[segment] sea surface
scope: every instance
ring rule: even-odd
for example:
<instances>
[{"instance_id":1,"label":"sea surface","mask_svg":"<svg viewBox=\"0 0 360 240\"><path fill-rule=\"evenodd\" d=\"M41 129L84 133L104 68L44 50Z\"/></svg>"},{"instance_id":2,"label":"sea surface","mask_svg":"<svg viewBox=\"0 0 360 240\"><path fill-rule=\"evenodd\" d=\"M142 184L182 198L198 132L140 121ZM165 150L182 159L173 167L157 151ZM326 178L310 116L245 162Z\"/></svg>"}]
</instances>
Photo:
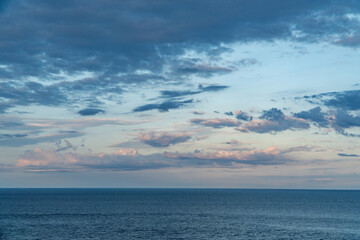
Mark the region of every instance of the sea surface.
<instances>
[{"instance_id":1,"label":"sea surface","mask_svg":"<svg viewBox=\"0 0 360 240\"><path fill-rule=\"evenodd\" d=\"M360 191L294 190L245 190L203 189L0 189L0 239L102 239L207 239L313 239L360 240Z\"/></svg>"}]
</instances>

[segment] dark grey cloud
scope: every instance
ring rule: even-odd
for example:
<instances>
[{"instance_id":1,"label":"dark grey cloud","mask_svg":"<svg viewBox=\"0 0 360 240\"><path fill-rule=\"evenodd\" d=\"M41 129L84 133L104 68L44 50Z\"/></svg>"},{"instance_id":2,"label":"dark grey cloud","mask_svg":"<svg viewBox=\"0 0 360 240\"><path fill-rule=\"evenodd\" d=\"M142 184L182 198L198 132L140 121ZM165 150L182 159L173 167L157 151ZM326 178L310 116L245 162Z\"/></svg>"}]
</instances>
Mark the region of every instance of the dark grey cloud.
<instances>
[{"instance_id":1,"label":"dark grey cloud","mask_svg":"<svg viewBox=\"0 0 360 240\"><path fill-rule=\"evenodd\" d=\"M229 52L227 51L216 50L219 49L223 49L223 47L209 48L206 53L208 60L204 61L203 59L199 58L178 59L172 62L171 61L172 68L171 75L178 77L187 77L193 75L200 77L207 78L217 75L227 74L237 70L241 67L246 67L257 64L259 62L255 59L251 58L247 58L236 61L220 62L221 58L220 55L224 52ZM218 54L216 57L215 53Z\"/></svg>"},{"instance_id":2,"label":"dark grey cloud","mask_svg":"<svg viewBox=\"0 0 360 240\"><path fill-rule=\"evenodd\" d=\"M360 157L360 155L356 154L349 154L343 153L339 153L336 155L343 157Z\"/></svg>"},{"instance_id":3,"label":"dark grey cloud","mask_svg":"<svg viewBox=\"0 0 360 240\"><path fill-rule=\"evenodd\" d=\"M195 119L190 119L191 124L195 124L210 127L215 128L232 127L239 126L240 124L238 121L230 119L221 119L219 118L209 119L193 118Z\"/></svg>"},{"instance_id":4,"label":"dark grey cloud","mask_svg":"<svg viewBox=\"0 0 360 240\"><path fill-rule=\"evenodd\" d=\"M263 119L264 119L272 121L281 121L285 120L285 115L281 110L276 108L273 108L269 110L264 110L262 115L258 118Z\"/></svg>"},{"instance_id":5,"label":"dark grey cloud","mask_svg":"<svg viewBox=\"0 0 360 240\"><path fill-rule=\"evenodd\" d=\"M161 112L166 112L170 110L171 109L177 109L182 107L195 101L192 99L189 100L179 101L174 100L168 101L167 101L157 104L148 104L140 106L134 109L133 112L140 112L152 110L156 109L160 111Z\"/></svg>"},{"instance_id":6,"label":"dark grey cloud","mask_svg":"<svg viewBox=\"0 0 360 240\"><path fill-rule=\"evenodd\" d=\"M214 85L204 86L200 84L199 87L199 89L203 92L207 92L218 91L228 88L228 86L216 85Z\"/></svg>"},{"instance_id":7,"label":"dark grey cloud","mask_svg":"<svg viewBox=\"0 0 360 240\"><path fill-rule=\"evenodd\" d=\"M77 112L81 115L84 116L88 116L95 115L101 113L105 113L105 111L101 109L93 108L87 108L83 109Z\"/></svg>"},{"instance_id":8,"label":"dark grey cloud","mask_svg":"<svg viewBox=\"0 0 360 240\"><path fill-rule=\"evenodd\" d=\"M354 91L349 91L339 92L329 93L324 96L328 96L333 98L326 100L324 100L324 104L329 107L339 108L343 109L352 110L360 110L360 90L352 90Z\"/></svg>"},{"instance_id":9,"label":"dark grey cloud","mask_svg":"<svg viewBox=\"0 0 360 240\"><path fill-rule=\"evenodd\" d=\"M241 111L236 111L235 114L237 119L240 120L246 121L250 121L254 118L245 112Z\"/></svg>"},{"instance_id":10,"label":"dark grey cloud","mask_svg":"<svg viewBox=\"0 0 360 240\"><path fill-rule=\"evenodd\" d=\"M15 81L9 81L5 82L0 82L0 98L7 100L0 104L0 114L9 108L18 105L22 105L26 106L32 104L39 104L47 106L57 106L62 104L67 101L67 96L62 92L55 86L45 86L42 84L35 82L31 82L19 83Z\"/></svg>"},{"instance_id":11,"label":"dark grey cloud","mask_svg":"<svg viewBox=\"0 0 360 240\"><path fill-rule=\"evenodd\" d=\"M329 128L333 128L336 132L346 136L359 137L360 135L344 131L347 129L354 127L360 127L360 116L353 115L352 111L356 111L360 110L360 90L350 90L352 91L332 92L322 93L309 96L305 96L296 98L297 99L304 99L311 103L315 104L319 104L325 107L329 108L329 110L325 112L322 111L321 107L316 107L307 111L303 111L298 113L293 113L294 117L305 119L311 121L316 125L320 127Z\"/></svg>"},{"instance_id":12,"label":"dark grey cloud","mask_svg":"<svg viewBox=\"0 0 360 240\"><path fill-rule=\"evenodd\" d=\"M338 110L334 112L332 118L332 126L337 132L347 136L354 136L359 137L360 135L345 132L345 129L355 127L360 127L360 116L355 116L349 113L348 111L344 110Z\"/></svg>"},{"instance_id":13,"label":"dark grey cloud","mask_svg":"<svg viewBox=\"0 0 360 240\"><path fill-rule=\"evenodd\" d=\"M322 127L328 127L329 125L329 121L327 117L327 114L321 111L321 107L316 107L306 111L302 111L298 113L294 113L293 116L297 118L301 118L306 120L310 120L314 122L317 126Z\"/></svg>"},{"instance_id":14,"label":"dark grey cloud","mask_svg":"<svg viewBox=\"0 0 360 240\"><path fill-rule=\"evenodd\" d=\"M192 137L187 133L181 133L161 132L143 132L138 135L138 138L143 142L148 145L155 147L168 147L168 146L176 144L185 142L191 139Z\"/></svg>"},{"instance_id":15,"label":"dark grey cloud","mask_svg":"<svg viewBox=\"0 0 360 240\"><path fill-rule=\"evenodd\" d=\"M20 0L0 4L0 79L16 81L4 83L0 86L0 95L5 101L0 102L0 113L19 105L37 104L49 106L57 106L82 101L93 96L104 98L116 97L123 92L123 85L150 81L171 82L175 77L192 74L203 76L231 72L234 68L222 65L219 61L204 62L194 60L187 64L183 56L187 50L192 50L202 55L215 58L230 50L222 45L237 42L288 40L313 42L338 40L333 43L351 47L358 46L359 23L357 19L348 17L350 13L357 14L360 8L360 1L329 0L308 1L298 0L292 1L278 0L212 1L148 1L142 0L138 1L126 0L122 1L110 0L99 1L91 0L68 0L56 1L36 0L32 1ZM94 76L66 82L63 74L74 75L85 71L94 73ZM34 77L48 82L44 84L31 82L28 77ZM165 65L174 71L168 76L162 75ZM254 60L246 59L238 64L253 64ZM137 74L136 70L146 70L147 74Z\"/></svg>"},{"instance_id":16,"label":"dark grey cloud","mask_svg":"<svg viewBox=\"0 0 360 240\"><path fill-rule=\"evenodd\" d=\"M185 96L198 94L202 92L201 91L197 91L183 90L185 91L178 90L180 91L172 90L163 90L165 91L161 91L161 96L165 98L172 98L181 97Z\"/></svg>"},{"instance_id":17,"label":"dark grey cloud","mask_svg":"<svg viewBox=\"0 0 360 240\"><path fill-rule=\"evenodd\" d=\"M241 127L235 129L242 132L270 133L276 134L275 133L287 130L301 130L310 128L309 123L302 119L290 117L285 115L281 110L276 108L271 108L273 109L263 111L262 115L258 117L260 120L253 120L247 123Z\"/></svg>"},{"instance_id":18,"label":"dark grey cloud","mask_svg":"<svg viewBox=\"0 0 360 240\"><path fill-rule=\"evenodd\" d=\"M312 103L320 100L320 104L321 103L330 108L336 108L350 110L360 110L360 90L349 90L351 91L333 92L324 93L308 96L307 96L302 97Z\"/></svg>"},{"instance_id":19,"label":"dark grey cloud","mask_svg":"<svg viewBox=\"0 0 360 240\"><path fill-rule=\"evenodd\" d=\"M162 91L160 92L162 97L167 98L173 98L186 96L191 95L199 94L205 92L215 92L223 90L227 88L228 88L228 86L220 85L215 85L203 86L201 83L196 90L183 90L185 91L177 90L168 90Z\"/></svg>"}]
</instances>

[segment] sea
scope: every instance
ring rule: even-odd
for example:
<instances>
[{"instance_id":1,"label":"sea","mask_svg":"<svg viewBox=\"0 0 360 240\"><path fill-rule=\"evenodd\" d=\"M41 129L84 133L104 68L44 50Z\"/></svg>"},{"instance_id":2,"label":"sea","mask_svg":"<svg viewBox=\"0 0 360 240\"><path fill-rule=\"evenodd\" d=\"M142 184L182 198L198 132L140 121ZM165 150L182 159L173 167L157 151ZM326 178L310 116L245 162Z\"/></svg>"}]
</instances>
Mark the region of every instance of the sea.
<instances>
[{"instance_id":1,"label":"sea","mask_svg":"<svg viewBox=\"0 0 360 240\"><path fill-rule=\"evenodd\" d=\"M320 190L282 190L226 189L0 189L0 239L49 239L157 239L257 239L276 240L280 239L353 240L360 240L360 191Z\"/></svg>"}]
</instances>

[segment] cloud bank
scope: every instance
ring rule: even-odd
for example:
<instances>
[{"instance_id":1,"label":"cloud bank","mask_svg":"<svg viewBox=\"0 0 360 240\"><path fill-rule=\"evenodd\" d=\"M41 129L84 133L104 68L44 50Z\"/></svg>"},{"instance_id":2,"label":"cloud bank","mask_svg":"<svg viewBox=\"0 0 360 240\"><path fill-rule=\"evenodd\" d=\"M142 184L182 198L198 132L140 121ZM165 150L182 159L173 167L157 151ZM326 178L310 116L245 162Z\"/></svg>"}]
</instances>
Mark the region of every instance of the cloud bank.
<instances>
[{"instance_id":1,"label":"cloud bank","mask_svg":"<svg viewBox=\"0 0 360 240\"><path fill-rule=\"evenodd\" d=\"M91 170L98 171L135 171L152 169L171 168L192 168L197 167L220 168L240 168L247 165L257 166L264 165L275 165L289 164L295 160L287 156L288 153L296 151L303 151L303 148L281 150L275 147L270 147L263 150L225 151L220 151L205 153L197 151L193 153L166 152L162 154L156 154L144 155L140 154L134 149L120 149L113 153L83 154L72 152L67 152L63 153L52 149L45 149L38 147L27 151L17 160L16 168L28 171L87 171Z\"/></svg>"}]
</instances>

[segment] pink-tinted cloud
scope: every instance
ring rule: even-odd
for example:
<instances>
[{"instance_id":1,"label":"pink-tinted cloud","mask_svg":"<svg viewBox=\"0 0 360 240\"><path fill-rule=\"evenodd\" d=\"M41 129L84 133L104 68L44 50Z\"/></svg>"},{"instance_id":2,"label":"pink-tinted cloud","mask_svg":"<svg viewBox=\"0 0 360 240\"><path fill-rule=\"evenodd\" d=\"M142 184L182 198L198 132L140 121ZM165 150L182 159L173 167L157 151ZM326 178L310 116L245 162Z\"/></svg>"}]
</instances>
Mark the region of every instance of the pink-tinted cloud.
<instances>
[{"instance_id":1,"label":"pink-tinted cloud","mask_svg":"<svg viewBox=\"0 0 360 240\"><path fill-rule=\"evenodd\" d=\"M53 149L43 149L39 147L25 152L18 160L16 166L18 169L22 169L26 171L135 171L151 169L172 168L195 168L200 167L215 168L237 168L246 165L279 165L295 161L286 154L296 151L309 151L305 147L286 149L279 149L273 146L260 150L221 151L203 153L199 151L192 153L173 153L169 152L146 155L139 154L135 149L120 149L112 153L83 154L71 152L61 153Z\"/></svg>"},{"instance_id":2,"label":"pink-tinted cloud","mask_svg":"<svg viewBox=\"0 0 360 240\"><path fill-rule=\"evenodd\" d=\"M17 162L15 166L22 167L26 167L31 166L36 167L47 166L60 167L64 167L72 164L77 162L78 161L77 156L76 154L70 153L59 154L53 149L48 149L48 150L40 148L41 147L36 147L35 149L26 151Z\"/></svg>"}]
</instances>

